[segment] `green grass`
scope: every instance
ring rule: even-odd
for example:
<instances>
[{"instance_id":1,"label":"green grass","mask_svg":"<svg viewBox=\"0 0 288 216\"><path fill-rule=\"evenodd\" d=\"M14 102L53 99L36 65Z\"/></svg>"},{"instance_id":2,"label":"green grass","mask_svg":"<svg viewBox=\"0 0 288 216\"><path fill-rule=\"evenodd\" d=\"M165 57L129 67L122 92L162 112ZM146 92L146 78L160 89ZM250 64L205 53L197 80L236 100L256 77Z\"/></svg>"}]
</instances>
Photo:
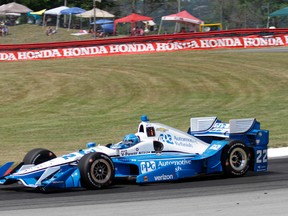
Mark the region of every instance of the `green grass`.
<instances>
[{"instance_id":1,"label":"green grass","mask_svg":"<svg viewBox=\"0 0 288 216\"><path fill-rule=\"evenodd\" d=\"M227 121L232 118L241 118L254 117L261 122L262 128L270 130L270 147L287 146L288 111L287 104L288 81L287 64L288 53L245 53L210 51L182 51L178 52L138 55L131 55L36 61L8 62L1 63L0 78L0 117L1 132L0 150L1 154L0 164L8 160L21 161L26 152L35 147L41 147L50 149L58 155L83 148L87 142L92 141L103 144L119 141L125 134L136 132L141 114L147 114L150 119L186 131L191 117L208 116L217 116L222 120Z\"/></svg>"},{"instance_id":2,"label":"green grass","mask_svg":"<svg viewBox=\"0 0 288 216\"><path fill-rule=\"evenodd\" d=\"M8 35L4 37L0 37L0 44L12 44L33 43L37 43L54 42L61 41L82 40L90 40L94 39L91 34L90 34L79 36L70 35L73 33L77 33L81 30L77 29L70 29L70 30L63 28L59 28L57 33L50 36L46 36L46 27L29 24L20 24L22 25L10 26L9 27L9 33ZM50 26L54 29L56 28L52 26Z\"/></svg>"}]
</instances>

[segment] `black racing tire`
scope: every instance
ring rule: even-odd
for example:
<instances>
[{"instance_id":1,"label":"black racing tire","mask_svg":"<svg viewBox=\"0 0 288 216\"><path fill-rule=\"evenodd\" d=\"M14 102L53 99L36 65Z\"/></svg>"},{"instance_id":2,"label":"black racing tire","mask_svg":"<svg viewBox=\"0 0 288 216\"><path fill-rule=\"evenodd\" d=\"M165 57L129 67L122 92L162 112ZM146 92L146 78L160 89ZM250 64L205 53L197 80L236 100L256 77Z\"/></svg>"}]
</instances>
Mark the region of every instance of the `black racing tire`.
<instances>
[{"instance_id":1,"label":"black racing tire","mask_svg":"<svg viewBox=\"0 0 288 216\"><path fill-rule=\"evenodd\" d=\"M92 152L83 156L80 160L78 164L79 172L80 170L81 182L82 186L86 188L91 190L103 188L110 186L112 183L114 178L115 172L113 163L109 156L108 155L102 153Z\"/></svg>"},{"instance_id":2,"label":"black racing tire","mask_svg":"<svg viewBox=\"0 0 288 216\"><path fill-rule=\"evenodd\" d=\"M28 164L32 164L37 165L50 160L56 158L56 156L52 151L45 149L41 148L37 148L28 152L25 156L23 160L23 164L25 165Z\"/></svg>"},{"instance_id":3,"label":"black racing tire","mask_svg":"<svg viewBox=\"0 0 288 216\"><path fill-rule=\"evenodd\" d=\"M223 171L226 177L239 177L245 175L249 169L250 161L250 156L248 147L241 141L235 140L233 140L225 147L222 153L221 160Z\"/></svg>"}]
</instances>

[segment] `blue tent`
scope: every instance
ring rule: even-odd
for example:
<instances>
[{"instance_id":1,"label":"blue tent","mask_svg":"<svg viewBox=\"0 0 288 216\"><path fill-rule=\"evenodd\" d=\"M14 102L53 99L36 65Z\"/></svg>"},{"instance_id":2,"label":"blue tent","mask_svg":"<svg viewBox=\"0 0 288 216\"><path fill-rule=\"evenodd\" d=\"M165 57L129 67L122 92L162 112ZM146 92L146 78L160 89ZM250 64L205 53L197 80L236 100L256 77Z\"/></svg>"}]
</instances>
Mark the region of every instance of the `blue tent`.
<instances>
[{"instance_id":1,"label":"blue tent","mask_svg":"<svg viewBox=\"0 0 288 216\"><path fill-rule=\"evenodd\" d=\"M96 20L95 24L99 25L108 24L114 23L114 21L109 19L98 19L100 20ZM89 23L92 24L94 24L94 22Z\"/></svg>"},{"instance_id":2,"label":"blue tent","mask_svg":"<svg viewBox=\"0 0 288 216\"><path fill-rule=\"evenodd\" d=\"M85 12L87 11L83 9L78 7L73 7L71 8L65 9L60 11L61 14L80 14Z\"/></svg>"},{"instance_id":3,"label":"blue tent","mask_svg":"<svg viewBox=\"0 0 288 216\"><path fill-rule=\"evenodd\" d=\"M114 21L109 19L98 19L100 20L96 20L95 24L100 25L100 26L102 29L104 33L109 34L113 34L114 28ZM92 25L95 23L93 22L89 23Z\"/></svg>"},{"instance_id":4,"label":"blue tent","mask_svg":"<svg viewBox=\"0 0 288 216\"><path fill-rule=\"evenodd\" d=\"M87 11L83 9L78 7L73 7L71 8L65 9L60 11L60 14L65 15L70 15L69 22L68 31L70 28L71 22L71 18L72 14L80 14L85 12Z\"/></svg>"},{"instance_id":5,"label":"blue tent","mask_svg":"<svg viewBox=\"0 0 288 216\"><path fill-rule=\"evenodd\" d=\"M270 17L281 16L288 16L288 7L285 7L285 8L275 11L269 15Z\"/></svg>"}]
</instances>

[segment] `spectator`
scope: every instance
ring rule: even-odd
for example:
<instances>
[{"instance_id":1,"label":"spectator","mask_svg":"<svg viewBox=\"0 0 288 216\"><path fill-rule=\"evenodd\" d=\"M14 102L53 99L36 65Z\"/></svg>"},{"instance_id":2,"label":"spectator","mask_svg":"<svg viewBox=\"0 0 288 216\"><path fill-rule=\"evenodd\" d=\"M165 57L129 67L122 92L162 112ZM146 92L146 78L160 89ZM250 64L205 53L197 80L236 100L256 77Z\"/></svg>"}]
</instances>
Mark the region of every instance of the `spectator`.
<instances>
[{"instance_id":1,"label":"spectator","mask_svg":"<svg viewBox=\"0 0 288 216\"><path fill-rule=\"evenodd\" d=\"M53 28L49 27L46 29L46 35L49 36L50 36L56 33L58 31L51 29Z\"/></svg>"},{"instance_id":2,"label":"spectator","mask_svg":"<svg viewBox=\"0 0 288 216\"><path fill-rule=\"evenodd\" d=\"M46 21L44 22L45 26L51 25L48 23L52 22L52 18L48 16Z\"/></svg>"},{"instance_id":3,"label":"spectator","mask_svg":"<svg viewBox=\"0 0 288 216\"><path fill-rule=\"evenodd\" d=\"M179 33L186 33L186 31L185 27L182 27Z\"/></svg>"},{"instance_id":4,"label":"spectator","mask_svg":"<svg viewBox=\"0 0 288 216\"><path fill-rule=\"evenodd\" d=\"M9 31L7 25L6 27L5 23L2 22L0 25L0 35L3 36L7 36Z\"/></svg>"},{"instance_id":5,"label":"spectator","mask_svg":"<svg viewBox=\"0 0 288 216\"><path fill-rule=\"evenodd\" d=\"M138 30L137 35L140 36L144 36L144 31L142 27L139 27Z\"/></svg>"},{"instance_id":6,"label":"spectator","mask_svg":"<svg viewBox=\"0 0 288 216\"><path fill-rule=\"evenodd\" d=\"M196 32L195 24L191 24L193 25L190 25L190 27L189 31L192 32Z\"/></svg>"}]
</instances>

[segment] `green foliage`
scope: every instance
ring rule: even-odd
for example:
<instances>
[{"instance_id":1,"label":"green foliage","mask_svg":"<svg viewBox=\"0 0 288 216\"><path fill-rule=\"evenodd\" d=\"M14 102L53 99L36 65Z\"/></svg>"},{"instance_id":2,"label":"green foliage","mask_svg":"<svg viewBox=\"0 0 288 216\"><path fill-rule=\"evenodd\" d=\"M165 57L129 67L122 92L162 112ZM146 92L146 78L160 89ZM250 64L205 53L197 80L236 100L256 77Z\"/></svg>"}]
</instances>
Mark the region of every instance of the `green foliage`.
<instances>
[{"instance_id":1,"label":"green foliage","mask_svg":"<svg viewBox=\"0 0 288 216\"><path fill-rule=\"evenodd\" d=\"M190 0L192 1L184 0L120 0L116 1L112 0L103 0L100 2L96 2L96 7L107 11L116 15L116 18L122 17L134 12L153 17L155 21L159 24L162 16L175 13L179 10L186 10L207 23L214 23L221 22L225 29L248 28L260 28L267 27L268 23L268 14L274 11L288 6L288 0L213 0ZM80 7L84 9L89 10L93 8L93 0L25 0L19 1L18 2L27 6L35 11L63 6L66 1L68 7ZM269 20L270 24L279 27L287 27L288 25L287 17L275 17ZM1 3L8 3L15 0L2 0Z\"/></svg>"}]
</instances>

